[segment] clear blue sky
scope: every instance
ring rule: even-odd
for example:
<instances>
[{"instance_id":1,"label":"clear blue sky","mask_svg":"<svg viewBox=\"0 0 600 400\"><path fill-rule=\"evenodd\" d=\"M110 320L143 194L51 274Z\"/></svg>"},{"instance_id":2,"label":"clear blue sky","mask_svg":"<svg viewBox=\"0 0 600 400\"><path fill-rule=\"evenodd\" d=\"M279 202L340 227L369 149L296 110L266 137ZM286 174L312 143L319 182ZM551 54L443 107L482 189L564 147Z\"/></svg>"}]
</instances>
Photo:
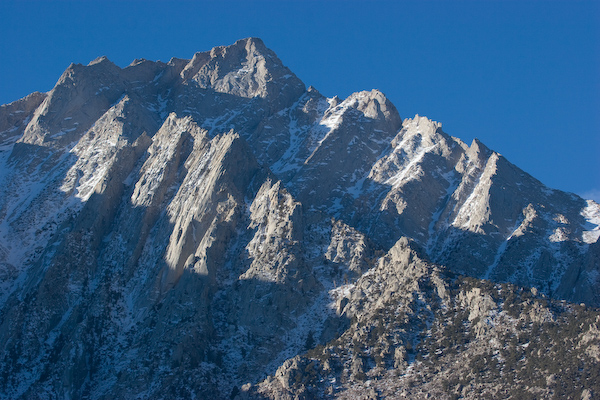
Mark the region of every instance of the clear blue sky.
<instances>
[{"instance_id":1,"label":"clear blue sky","mask_svg":"<svg viewBox=\"0 0 600 400\"><path fill-rule=\"evenodd\" d=\"M386 94L397 107L402 117L422 115L443 123L444 131L469 143L476 137L548 186L600 199L600 1L427 1L419 2L385 1L213 1L206 2L128 1L121 2L65 1L0 1L0 104L8 103L35 91L49 91L70 62L86 64L97 56L105 55L122 68L136 58L168 61L172 57L191 58L194 53L250 36L260 37L307 85L312 85L325 95L344 97L355 91L377 88Z\"/></svg>"}]
</instances>

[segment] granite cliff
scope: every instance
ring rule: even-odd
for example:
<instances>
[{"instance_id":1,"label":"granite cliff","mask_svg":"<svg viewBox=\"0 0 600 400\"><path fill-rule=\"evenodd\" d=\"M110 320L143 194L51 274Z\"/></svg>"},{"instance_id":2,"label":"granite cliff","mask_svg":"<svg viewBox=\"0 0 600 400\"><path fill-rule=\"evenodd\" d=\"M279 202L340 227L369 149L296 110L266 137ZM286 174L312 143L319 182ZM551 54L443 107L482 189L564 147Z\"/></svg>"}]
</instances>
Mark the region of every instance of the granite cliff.
<instances>
[{"instance_id":1,"label":"granite cliff","mask_svg":"<svg viewBox=\"0 0 600 400\"><path fill-rule=\"evenodd\" d=\"M600 313L600 204L546 186L477 140L469 145L443 131L441 124L420 116L402 120L394 105L378 90L357 92L345 99L327 98L295 76L260 39L251 38L194 55L191 60L172 59L168 62L137 60L122 69L103 56L86 65L70 65L49 93L35 93L0 108L0 398L291 398L424 397L449 398L577 396L585 399L600 394Z\"/></svg>"}]
</instances>

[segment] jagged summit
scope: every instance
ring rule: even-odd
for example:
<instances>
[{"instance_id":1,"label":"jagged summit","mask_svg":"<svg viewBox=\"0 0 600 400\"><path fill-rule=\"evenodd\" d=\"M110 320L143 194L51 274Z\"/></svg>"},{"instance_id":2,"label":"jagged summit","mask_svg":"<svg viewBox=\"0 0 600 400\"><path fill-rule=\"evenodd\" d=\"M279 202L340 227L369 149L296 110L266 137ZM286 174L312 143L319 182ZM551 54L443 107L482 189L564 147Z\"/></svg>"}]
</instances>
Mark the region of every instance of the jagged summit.
<instances>
[{"instance_id":1,"label":"jagged summit","mask_svg":"<svg viewBox=\"0 0 600 400\"><path fill-rule=\"evenodd\" d=\"M112 63L108 58L107 56L101 56L89 62L87 66L92 66L97 64L108 63Z\"/></svg>"},{"instance_id":2,"label":"jagged summit","mask_svg":"<svg viewBox=\"0 0 600 400\"><path fill-rule=\"evenodd\" d=\"M29 145L53 148L57 155L66 148L78 160L69 168L74 176L94 175L77 166L89 157L85 146L105 140L119 144L121 135L129 137L124 143L133 143L142 132L151 139L171 114L190 118L211 137L233 129L245 140L260 165L272 171L306 207L331 215L369 234L382 248L390 248L398 237L409 236L425 248L432 259L465 273L542 286L549 282L548 293L556 291L569 274L593 276L593 267L572 267L574 259L556 247L558 236L585 253L597 230L593 217L595 207L562 192L550 190L475 139L470 146L442 131L441 124L418 115L403 121L393 104L378 90L356 92L344 99L326 98L313 88L307 88L258 38L247 38L230 45L195 54L191 60L173 59L167 64L139 59L122 69L103 56L85 66L72 64L62 75L56 85L46 96L36 95L15 103L2 114L6 128L1 135L17 140L10 159L21 159ZM530 260L516 270L511 250L521 238L534 235L518 258ZM23 162L50 171L63 161L39 153L39 163ZM518 228L533 215L529 210L543 207L535 213L541 230L531 231ZM538 261L550 265L542 275L533 267ZM82 193L74 186L67 193ZM83 183L86 178L68 178ZM472 251L482 246L490 251ZM98 158L95 163L106 163L106 159ZM560 295L577 298L577 293ZM595 281L584 278L593 287Z\"/></svg>"},{"instance_id":3,"label":"jagged summit","mask_svg":"<svg viewBox=\"0 0 600 400\"><path fill-rule=\"evenodd\" d=\"M50 93L34 93L0 109L0 398L295 398L324 398L386 395L419 396L514 397L525 394L571 397L600 392L597 384L600 338L597 327L600 279L599 264L600 204L548 188L476 139L469 145L443 131L440 123L419 115L405 119L380 90L354 92L345 99L327 97L295 76L259 38L249 38L167 63L138 59L121 69L105 57L68 67ZM565 340L576 350L564 354Z\"/></svg>"},{"instance_id":4,"label":"jagged summit","mask_svg":"<svg viewBox=\"0 0 600 400\"><path fill-rule=\"evenodd\" d=\"M238 41L232 45L213 48L210 52L196 53L193 58L184 69L181 74L184 81L193 81L203 88L213 88L218 92L222 92L248 98L257 97L280 97L280 91L285 92L287 87L292 91L298 91L297 96L304 90L304 84L290 71L286 68L272 51L266 48L261 39L249 38Z\"/></svg>"}]
</instances>

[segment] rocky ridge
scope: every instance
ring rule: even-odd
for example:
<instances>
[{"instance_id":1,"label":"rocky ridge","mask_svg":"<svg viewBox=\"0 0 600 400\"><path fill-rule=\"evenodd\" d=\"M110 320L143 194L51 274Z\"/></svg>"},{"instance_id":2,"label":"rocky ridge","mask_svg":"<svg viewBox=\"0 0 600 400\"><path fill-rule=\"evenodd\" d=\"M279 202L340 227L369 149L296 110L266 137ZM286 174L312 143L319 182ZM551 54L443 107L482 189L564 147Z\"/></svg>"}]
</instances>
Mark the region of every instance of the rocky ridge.
<instances>
[{"instance_id":1,"label":"rocky ridge","mask_svg":"<svg viewBox=\"0 0 600 400\"><path fill-rule=\"evenodd\" d=\"M5 398L203 398L264 397L268 398L385 396L514 397L590 396L600 391L594 378L599 363L598 304L600 205L570 194L548 188L475 139L470 146L442 131L440 124L423 117L402 120L392 103L378 90L329 99L304 84L257 38L195 54L191 60L173 59L166 63L138 59L121 69L103 56L86 65L70 65L50 93L36 93L0 108L0 388ZM542 332L552 333L546 341L535 339ZM561 385L561 377L573 378L573 384Z\"/></svg>"}]
</instances>

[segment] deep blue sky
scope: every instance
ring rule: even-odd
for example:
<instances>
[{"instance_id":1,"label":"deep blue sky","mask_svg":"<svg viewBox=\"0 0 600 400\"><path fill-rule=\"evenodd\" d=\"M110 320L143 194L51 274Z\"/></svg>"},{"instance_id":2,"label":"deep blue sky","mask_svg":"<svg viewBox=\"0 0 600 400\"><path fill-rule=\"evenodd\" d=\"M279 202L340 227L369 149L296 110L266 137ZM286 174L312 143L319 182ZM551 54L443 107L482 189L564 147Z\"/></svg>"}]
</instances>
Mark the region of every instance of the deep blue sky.
<instances>
[{"instance_id":1,"label":"deep blue sky","mask_svg":"<svg viewBox=\"0 0 600 400\"><path fill-rule=\"evenodd\" d=\"M121 2L65 1L41 2L0 0L0 104L8 103L35 91L49 91L70 62L85 64L103 54L123 68L136 58L168 61L172 57L191 58L194 53L250 36L260 37L307 85L312 85L325 95L345 97L355 91L377 88L386 94L396 106L403 118L420 114L443 123L444 131L469 143L476 137L548 186L600 199L600 1L434 1L414 2L392 1L225 1L195 2L139 1Z\"/></svg>"}]
</instances>

